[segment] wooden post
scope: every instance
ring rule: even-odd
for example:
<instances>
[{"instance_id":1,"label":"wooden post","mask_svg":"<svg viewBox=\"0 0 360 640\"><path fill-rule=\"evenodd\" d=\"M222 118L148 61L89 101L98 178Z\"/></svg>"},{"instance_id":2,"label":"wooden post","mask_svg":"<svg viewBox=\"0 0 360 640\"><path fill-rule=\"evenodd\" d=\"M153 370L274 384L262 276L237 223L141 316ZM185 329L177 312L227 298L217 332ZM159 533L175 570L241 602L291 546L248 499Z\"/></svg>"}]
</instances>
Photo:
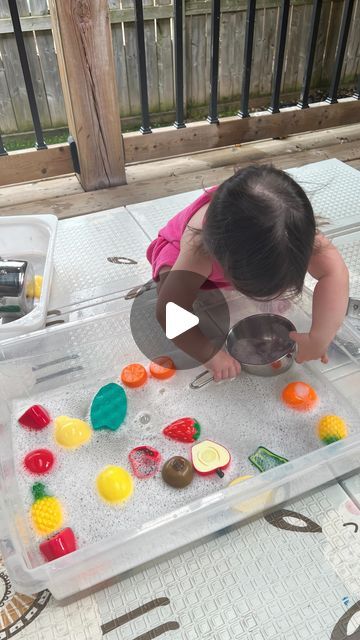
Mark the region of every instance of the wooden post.
<instances>
[{"instance_id":1,"label":"wooden post","mask_svg":"<svg viewBox=\"0 0 360 640\"><path fill-rule=\"evenodd\" d=\"M124 160L119 110L117 99L116 82L108 4L108 0L49 0L54 37L57 49L59 66L70 132L76 143L80 167L79 179L85 191L109 187L126 183Z\"/></svg>"}]
</instances>

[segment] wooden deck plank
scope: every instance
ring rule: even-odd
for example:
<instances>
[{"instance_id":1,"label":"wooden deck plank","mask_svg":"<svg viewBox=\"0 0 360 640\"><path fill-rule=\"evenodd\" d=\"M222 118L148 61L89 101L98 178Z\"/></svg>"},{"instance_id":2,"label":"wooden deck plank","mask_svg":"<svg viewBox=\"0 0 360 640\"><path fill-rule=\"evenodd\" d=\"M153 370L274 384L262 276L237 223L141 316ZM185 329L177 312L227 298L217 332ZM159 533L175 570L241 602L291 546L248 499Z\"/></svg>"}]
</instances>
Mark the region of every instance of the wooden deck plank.
<instances>
[{"instance_id":1,"label":"wooden deck plank","mask_svg":"<svg viewBox=\"0 0 360 640\"><path fill-rule=\"evenodd\" d=\"M82 193L83 190L75 174L63 177L44 180L9 186L0 189L0 208L12 206L18 206L20 212L21 204L29 203L40 200L57 198L65 194L69 196L78 193Z\"/></svg>"},{"instance_id":2,"label":"wooden deck plank","mask_svg":"<svg viewBox=\"0 0 360 640\"><path fill-rule=\"evenodd\" d=\"M232 175L234 170L234 164L241 166L249 163L249 156L245 154L241 161L237 158L234 163L219 167L206 169L202 166L196 169L192 166L189 173L162 178L157 180L147 174L147 180L140 179L123 186L108 189L44 199L13 206L9 205L1 207L0 215L44 213L54 213L60 219L76 216L153 199L168 195L189 191L219 183ZM287 168L311 163L335 157L348 163L360 159L360 141L356 141L339 143L326 147L274 156L270 159L276 167ZM269 157L264 154L262 160L269 160Z\"/></svg>"},{"instance_id":3,"label":"wooden deck plank","mask_svg":"<svg viewBox=\"0 0 360 640\"><path fill-rule=\"evenodd\" d=\"M0 215L54 211L61 217L70 217L142 200L193 189L204 184L221 180L230 175L235 165L243 165L254 162L273 162L277 165L286 167L304 164L330 157L336 157L360 169L360 124L340 127L318 132L290 136L284 139L263 141L228 147L182 157L131 166L127 170L128 185L118 190L101 190L96 194L90 193L89 198L83 198L83 189L74 175L42 180L0 188ZM78 197L72 204L74 196Z\"/></svg>"},{"instance_id":4,"label":"wooden deck plank","mask_svg":"<svg viewBox=\"0 0 360 640\"><path fill-rule=\"evenodd\" d=\"M240 145L194 154L190 156L162 160L134 166L128 168L127 173L128 184L141 182L145 179L159 179L177 176L195 171L205 170L230 165L235 165L239 162L263 162L270 161L277 156L297 153L312 149L320 149L334 145L360 141L360 124L340 127L322 131L290 136L284 139L265 141ZM35 202L46 199L55 199L61 197L84 192L74 174L72 175L7 186L0 188L0 208ZM356 163L357 159L349 161Z\"/></svg>"}]
</instances>

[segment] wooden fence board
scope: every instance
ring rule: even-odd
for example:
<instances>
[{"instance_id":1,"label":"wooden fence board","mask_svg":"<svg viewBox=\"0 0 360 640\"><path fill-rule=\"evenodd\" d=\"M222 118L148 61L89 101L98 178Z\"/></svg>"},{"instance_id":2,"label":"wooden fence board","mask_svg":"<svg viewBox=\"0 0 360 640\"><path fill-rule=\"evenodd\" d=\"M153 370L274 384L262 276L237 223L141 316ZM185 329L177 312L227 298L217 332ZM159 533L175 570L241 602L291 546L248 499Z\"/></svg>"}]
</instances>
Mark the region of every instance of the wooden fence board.
<instances>
[{"instance_id":1,"label":"wooden fence board","mask_svg":"<svg viewBox=\"0 0 360 640\"><path fill-rule=\"evenodd\" d=\"M360 27L360 0L356 0L354 5L351 25L349 35L347 49L345 56L343 71L343 76L351 76L360 73L360 39L359 35Z\"/></svg>"},{"instance_id":2,"label":"wooden fence board","mask_svg":"<svg viewBox=\"0 0 360 640\"><path fill-rule=\"evenodd\" d=\"M36 39L39 55L39 59L45 87L52 128L63 126L66 121L66 113L58 66L57 56L55 52L53 37L51 31L36 33Z\"/></svg>"},{"instance_id":3,"label":"wooden fence board","mask_svg":"<svg viewBox=\"0 0 360 640\"><path fill-rule=\"evenodd\" d=\"M330 19L331 2L323 2L320 17L319 28L315 52L312 79L312 86L320 86L322 81L322 69L324 57L325 47L327 39L328 24Z\"/></svg>"},{"instance_id":4,"label":"wooden fence board","mask_svg":"<svg viewBox=\"0 0 360 640\"><path fill-rule=\"evenodd\" d=\"M149 105L149 110L155 112L159 111L159 82L158 75L157 52L155 30L155 21L151 20L147 21L144 21L144 33L146 60L147 82ZM143 6L153 6L153 0L143 0Z\"/></svg>"},{"instance_id":5,"label":"wooden fence board","mask_svg":"<svg viewBox=\"0 0 360 640\"><path fill-rule=\"evenodd\" d=\"M245 25L246 18L244 12L238 12L236 13L225 13L221 15L220 30L220 55L219 78L219 97L225 101L239 96L241 90L242 70L244 53ZM233 38L229 38L229 33L233 34Z\"/></svg>"},{"instance_id":6,"label":"wooden fence board","mask_svg":"<svg viewBox=\"0 0 360 640\"><path fill-rule=\"evenodd\" d=\"M253 46L252 69L250 81L250 94L257 95L260 93L260 77L256 70L261 69L262 59L264 48L264 35L265 13L265 9L263 8L256 11L254 32Z\"/></svg>"},{"instance_id":7,"label":"wooden fence board","mask_svg":"<svg viewBox=\"0 0 360 640\"><path fill-rule=\"evenodd\" d=\"M140 102L137 58L136 35L134 22L130 23L124 23L124 33L126 52L126 69L128 84L128 89L130 109L130 114L139 114L141 111ZM129 7L133 8L133 0L121 0L121 8L125 9Z\"/></svg>"},{"instance_id":8,"label":"wooden fence board","mask_svg":"<svg viewBox=\"0 0 360 640\"><path fill-rule=\"evenodd\" d=\"M166 19L157 21L157 54L158 76L159 100L159 111L167 111L174 108L174 82L172 70L173 68L173 54L171 34L171 25L170 20Z\"/></svg>"},{"instance_id":9,"label":"wooden fence board","mask_svg":"<svg viewBox=\"0 0 360 640\"><path fill-rule=\"evenodd\" d=\"M11 98L12 105L19 131L24 130L32 130L32 121L21 67L18 55L15 41L13 36L6 35L0 39L0 53L3 63L8 86L9 94Z\"/></svg>"},{"instance_id":10,"label":"wooden fence board","mask_svg":"<svg viewBox=\"0 0 360 640\"><path fill-rule=\"evenodd\" d=\"M125 116L131 114L131 109L129 95L125 46L123 35L123 29L122 25L117 24L112 27L112 35L114 55L118 97L119 107L120 113Z\"/></svg>"},{"instance_id":11,"label":"wooden fence board","mask_svg":"<svg viewBox=\"0 0 360 640\"><path fill-rule=\"evenodd\" d=\"M298 57L297 76L296 85L300 90L303 85L306 63L308 48L308 41L309 37L312 13L312 7L309 5L305 5L304 8L303 18L300 24L301 24L299 39L301 45L298 52Z\"/></svg>"},{"instance_id":12,"label":"wooden fence board","mask_svg":"<svg viewBox=\"0 0 360 640\"><path fill-rule=\"evenodd\" d=\"M44 128L54 128L66 125L66 116L48 10L48 0L29 0L31 14L26 0L18 0L31 69L41 122ZM144 0L145 37L150 110L160 119L174 109L174 94L172 24L173 7L170 0ZM208 104L210 84L210 22L211 0L184 0L185 61L184 68L186 101L193 112L199 107ZM121 116L139 116L140 107L133 0L108 0L112 27L119 109ZM0 0L0 51L3 61L0 65L1 77L1 100L0 133L31 130L32 124L23 78L11 25L7 0ZM244 36L246 14L246 0L221 0L219 100L225 104L235 103L240 99ZM257 0L253 58L250 92L252 97L265 96L263 106L267 106L272 85L273 65L280 0ZM282 91L288 93L299 90L302 85L313 0L291 0L291 9L282 83ZM334 59L343 4L345 0L323 0L323 4L311 87L329 86ZM342 77L349 81L360 71L360 0L355 0L354 12L344 64Z\"/></svg>"},{"instance_id":13,"label":"wooden fence board","mask_svg":"<svg viewBox=\"0 0 360 640\"><path fill-rule=\"evenodd\" d=\"M35 38L38 55L38 59L43 79L44 88L45 90L51 124L49 125L52 127L62 126L66 120L66 113L61 84L59 74L57 58L55 51L53 38L51 29L44 31L35 31ZM47 0L29 0L30 9L32 16L47 16L49 12ZM45 119L42 123L44 128L48 126Z\"/></svg>"},{"instance_id":14,"label":"wooden fence board","mask_svg":"<svg viewBox=\"0 0 360 640\"><path fill-rule=\"evenodd\" d=\"M48 12L48 7L47 0L29 0L29 4L31 13L33 15L41 16L39 15L48 15L49 11Z\"/></svg>"},{"instance_id":15,"label":"wooden fence board","mask_svg":"<svg viewBox=\"0 0 360 640\"><path fill-rule=\"evenodd\" d=\"M5 74L4 68L0 66L0 102L1 124L1 128L3 133L11 132L17 129L17 125L10 94L9 95L9 91ZM1 59L0 64L1 65Z\"/></svg>"},{"instance_id":16,"label":"wooden fence board","mask_svg":"<svg viewBox=\"0 0 360 640\"><path fill-rule=\"evenodd\" d=\"M187 80L188 102L189 105L202 104L206 104L209 96L209 80L210 58L210 15L197 15L191 17L190 28L190 35L186 49L186 64L188 72Z\"/></svg>"},{"instance_id":17,"label":"wooden fence board","mask_svg":"<svg viewBox=\"0 0 360 640\"><path fill-rule=\"evenodd\" d=\"M275 53L276 37L279 9L277 8L266 8L264 16L264 31L262 40L261 57L261 63L257 72L259 77L259 94L266 95L271 93L273 77L273 61Z\"/></svg>"},{"instance_id":18,"label":"wooden fence board","mask_svg":"<svg viewBox=\"0 0 360 640\"><path fill-rule=\"evenodd\" d=\"M329 86L334 67L335 57L343 8L343 3L331 2L331 7L324 53L321 78L323 82L329 79Z\"/></svg>"}]
</instances>

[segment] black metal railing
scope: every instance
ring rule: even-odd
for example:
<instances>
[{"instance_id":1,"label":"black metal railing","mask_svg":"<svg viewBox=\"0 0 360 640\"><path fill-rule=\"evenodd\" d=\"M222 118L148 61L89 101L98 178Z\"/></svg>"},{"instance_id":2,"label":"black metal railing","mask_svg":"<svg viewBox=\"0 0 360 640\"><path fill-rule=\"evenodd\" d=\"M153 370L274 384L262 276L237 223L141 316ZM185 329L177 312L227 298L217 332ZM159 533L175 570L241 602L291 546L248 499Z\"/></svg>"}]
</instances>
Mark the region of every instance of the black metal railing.
<instances>
[{"instance_id":1,"label":"black metal railing","mask_svg":"<svg viewBox=\"0 0 360 640\"><path fill-rule=\"evenodd\" d=\"M305 68L303 84L298 105L301 109L308 108L309 93L314 61L317 40L319 29L320 19L322 4L322 0L314 0L308 44L308 51Z\"/></svg>"},{"instance_id":2,"label":"black metal railing","mask_svg":"<svg viewBox=\"0 0 360 640\"><path fill-rule=\"evenodd\" d=\"M357 80L357 82L353 96L355 98L358 100L360 100L360 73Z\"/></svg>"},{"instance_id":3,"label":"black metal railing","mask_svg":"<svg viewBox=\"0 0 360 640\"><path fill-rule=\"evenodd\" d=\"M143 7L142 0L135 0L135 23L136 33L137 55L138 66L139 86L140 102L141 106L142 122L140 129L141 133L146 134L151 133L148 94L146 70L146 58L145 45L144 28Z\"/></svg>"},{"instance_id":4,"label":"black metal railing","mask_svg":"<svg viewBox=\"0 0 360 640\"><path fill-rule=\"evenodd\" d=\"M238 114L241 118L249 117L249 99L250 87L251 69L252 61L253 43L255 20L256 4L256 0L248 0L247 7L246 30L245 36L243 69L241 99L241 105Z\"/></svg>"},{"instance_id":5,"label":"black metal railing","mask_svg":"<svg viewBox=\"0 0 360 640\"><path fill-rule=\"evenodd\" d=\"M207 119L209 123L216 124L219 122L218 117L218 87L219 65L219 50L220 28L220 0L212 0L211 29L211 57L210 80L210 95L209 114Z\"/></svg>"},{"instance_id":6,"label":"black metal railing","mask_svg":"<svg viewBox=\"0 0 360 640\"><path fill-rule=\"evenodd\" d=\"M280 28L279 30L276 48L275 63L273 85L272 95L269 110L272 113L278 113L280 104L280 92L282 76L284 61L284 57L286 41L288 20L290 4L290 0L282 0L280 18Z\"/></svg>"},{"instance_id":7,"label":"black metal railing","mask_svg":"<svg viewBox=\"0 0 360 640\"><path fill-rule=\"evenodd\" d=\"M174 0L174 52L175 128L185 128L184 101L184 0ZM218 107L219 69L221 36L220 32L221 0L211 0L211 30L208 122L212 124L219 124ZM281 104L281 90L288 31L290 0L281 0L278 30L276 41L274 67L270 104L268 110L272 113L279 113ZM239 118L249 118L249 106L255 20L256 20L256 0L247 0L247 10L241 87L239 87L240 99ZM142 119L141 132L146 133L151 132L147 89L142 0L134 0L138 48L138 61L140 96ZM312 13L303 81L297 106L301 109L309 108L309 96L322 8L322 0L313 0ZM330 105L337 102L339 86L354 4L354 0L345 0L341 21L334 65L327 100ZM360 75L354 93L354 98L360 99Z\"/></svg>"},{"instance_id":8,"label":"black metal railing","mask_svg":"<svg viewBox=\"0 0 360 640\"><path fill-rule=\"evenodd\" d=\"M176 129L185 128L184 113L184 58L183 35L183 0L174 0L174 56L175 78L175 108L176 112L174 125Z\"/></svg>"},{"instance_id":9,"label":"black metal railing","mask_svg":"<svg viewBox=\"0 0 360 640\"><path fill-rule=\"evenodd\" d=\"M1 135L0 136L0 156L7 155L7 152L5 147L3 143L3 141Z\"/></svg>"},{"instance_id":10,"label":"black metal railing","mask_svg":"<svg viewBox=\"0 0 360 640\"><path fill-rule=\"evenodd\" d=\"M328 98L325 100L331 104L337 103L337 97L339 84L346 46L349 33L354 2L354 0L345 0L341 23L334 70L332 78Z\"/></svg>"},{"instance_id":11,"label":"black metal railing","mask_svg":"<svg viewBox=\"0 0 360 640\"><path fill-rule=\"evenodd\" d=\"M47 147L44 139L43 132L39 116L33 84L28 61L27 54L18 11L16 0L8 0L9 8L15 37L25 84L26 91L33 123L36 141L35 145L37 149L46 149ZM7 154L0 137L0 155Z\"/></svg>"}]
</instances>

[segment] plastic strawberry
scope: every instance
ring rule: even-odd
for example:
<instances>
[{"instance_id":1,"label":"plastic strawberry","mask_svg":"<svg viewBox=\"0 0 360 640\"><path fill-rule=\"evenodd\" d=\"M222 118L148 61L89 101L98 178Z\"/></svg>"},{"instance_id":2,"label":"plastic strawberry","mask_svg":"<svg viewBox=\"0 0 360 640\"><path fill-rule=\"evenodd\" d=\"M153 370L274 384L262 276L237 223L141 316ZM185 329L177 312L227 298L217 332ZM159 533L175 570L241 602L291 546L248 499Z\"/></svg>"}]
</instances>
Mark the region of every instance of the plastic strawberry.
<instances>
[{"instance_id":1,"label":"plastic strawberry","mask_svg":"<svg viewBox=\"0 0 360 640\"><path fill-rule=\"evenodd\" d=\"M181 442L188 443L192 443L199 439L200 433L200 426L198 422L194 419L190 417L185 417L177 420L171 423L171 424L164 428L163 433L166 436L174 440Z\"/></svg>"}]
</instances>

